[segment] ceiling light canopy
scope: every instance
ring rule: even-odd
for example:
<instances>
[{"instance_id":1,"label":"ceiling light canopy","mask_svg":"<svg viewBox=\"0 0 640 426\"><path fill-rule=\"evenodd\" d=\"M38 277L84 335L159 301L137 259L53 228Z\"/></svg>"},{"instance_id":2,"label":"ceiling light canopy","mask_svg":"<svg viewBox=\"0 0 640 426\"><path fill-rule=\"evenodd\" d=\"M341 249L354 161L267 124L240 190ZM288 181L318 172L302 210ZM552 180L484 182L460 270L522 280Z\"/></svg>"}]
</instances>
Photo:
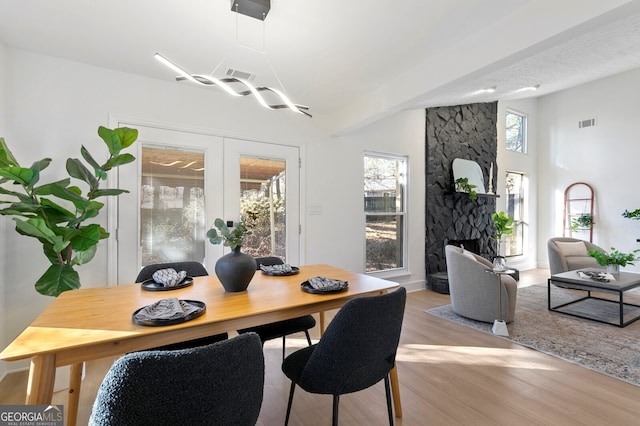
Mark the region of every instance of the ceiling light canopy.
<instances>
[{"instance_id":1,"label":"ceiling light canopy","mask_svg":"<svg viewBox=\"0 0 640 426\"><path fill-rule=\"evenodd\" d=\"M270 0L231 0L231 10L238 13L254 18L264 21L270 9Z\"/></svg>"}]
</instances>

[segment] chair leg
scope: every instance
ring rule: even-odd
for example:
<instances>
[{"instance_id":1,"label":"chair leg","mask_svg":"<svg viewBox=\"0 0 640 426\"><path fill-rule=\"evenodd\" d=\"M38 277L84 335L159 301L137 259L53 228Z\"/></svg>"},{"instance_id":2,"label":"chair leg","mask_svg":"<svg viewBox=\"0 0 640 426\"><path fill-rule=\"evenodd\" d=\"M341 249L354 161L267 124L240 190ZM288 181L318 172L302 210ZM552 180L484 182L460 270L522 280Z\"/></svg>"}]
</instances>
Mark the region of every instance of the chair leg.
<instances>
[{"instance_id":1,"label":"chair leg","mask_svg":"<svg viewBox=\"0 0 640 426\"><path fill-rule=\"evenodd\" d=\"M287 337L283 335L282 338L282 358L284 362L285 356L286 338Z\"/></svg>"},{"instance_id":2,"label":"chair leg","mask_svg":"<svg viewBox=\"0 0 640 426\"><path fill-rule=\"evenodd\" d=\"M290 416L291 407L295 389L295 385L296 386L294 381L291 381L290 393L289 396L287 409L286 414L285 422L285 426L287 426Z\"/></svg>"},{"instance_id":3,"label":"chair leg","mask_svg":"<svg viewBox=\"0 0 640 426\"><path fill-rule=\"evenodd\" d=\"M306 330L304 331L308 342L308 345L311 346L312 344L312 343L309 332L310 331Z\"/></svg>"},{"instance_id":4,"label":"chair leg","mask_svg":"<svg viewBox=\"0 0 640 426\"><path fill-rule=\"evenodd\" d=\"M386 397L388 413L389 421L389 425L392 426L394 425L393 414L391 396L389 375L387 374L384 379Z\"/></svg>"},{"instance_id":5,"label":"chair leg","mask_svg":"<svg viewBox=\"0 0 640 426\"><path fill-rule=\"evenodd\" d=\"M340 394L337 395L333 395L333 409L332 422L332 426L338 426L338 410Z\"/></svg>"}]
</instances>

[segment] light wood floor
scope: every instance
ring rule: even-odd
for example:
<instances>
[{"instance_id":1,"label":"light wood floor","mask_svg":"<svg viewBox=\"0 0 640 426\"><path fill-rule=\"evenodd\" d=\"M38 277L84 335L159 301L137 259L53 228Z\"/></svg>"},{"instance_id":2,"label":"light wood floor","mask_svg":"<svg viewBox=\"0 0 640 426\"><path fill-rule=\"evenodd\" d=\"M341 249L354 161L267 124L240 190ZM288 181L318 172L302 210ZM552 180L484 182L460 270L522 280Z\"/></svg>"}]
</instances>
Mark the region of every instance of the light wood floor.
<instances>
[{"instance_id":1,"label":"light wood floor","mask_svg":"<svg viewBox=\"0 0 640 426\"><path fill-rule=\"evenodd\" d=\"M428 291L409 293L397 361L404 417L395 422L399 425L623 425L640 424L640 388L538 352L514 344L504 339L447 321L423 312L427 309L449 303L449 297ZM265 344L266 372L264 400L258 426L283 425L289 384L281 371L281 341L275 341ZM343 425L386 425L385 389L381 383L369 389L341 397L339 422ZM331 396L308 394L298 388L292 411L291 425L328 425L331 418ZM78 425L86 424L97 387L114 359L102 359L87 364L87 375L83 382ZM9 375L0 385L0 404L24 403L27 372ZM545 269L522 272L519 286L543 282L549 274ZM288 353L306 344L303 335L288 339ZM54 396L54 403L65 404L66 393L60 392Z\"/></svg>"}]
</instances>

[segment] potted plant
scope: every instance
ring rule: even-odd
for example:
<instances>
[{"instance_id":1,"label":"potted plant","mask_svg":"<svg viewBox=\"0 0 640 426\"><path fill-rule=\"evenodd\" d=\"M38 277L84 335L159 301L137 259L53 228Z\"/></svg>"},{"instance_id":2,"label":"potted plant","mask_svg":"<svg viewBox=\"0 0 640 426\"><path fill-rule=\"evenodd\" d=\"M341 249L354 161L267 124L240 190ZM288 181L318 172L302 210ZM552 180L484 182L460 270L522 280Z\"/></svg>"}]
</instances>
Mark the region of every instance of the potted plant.
<instances>
[{"instance_id":1,"label":"potted plant","mask_svg":"<svg viewBox=\"0 0 640 426\"><path fill-rule=\"evenodd\" d=\"M22 167L11 152L4 140L0 137L0 192L4 197L0 204L6 206L0 210L0 214L14 217L16 231L20 234L37 239L42 245L44 253L51 264L46 271L35 283L36 290L42 294L56 297L66 290L78 289L81 285L80 279L75 267L86 263L93 259L99 241L110 236L98 223L86 223L98 215L104 204L96 200L106 196L116 196L129 191L113 188L101 189L100 185L111 169L135 161L135 156L121 151L134 143L138 136L138 130L127 128L110 129L100 126L97 133L106 145L109 156L101 165L83 145L80 152L87 165L77 158L67 158L66 168L69 178L39 185L42 172L53 162L49 157L35 162L29 167ZM81 181L87 186L86 193L79 187L71 183L72 178Z\"/></svg>"},{"instance_id":2,"label":"potted plant","mask_svg":"<svg viewBox=\"0 0 640 426\"><path fill-rule=\"evenodd\" d=\"M614 274L619 273L619 268L628 265L634 265L634 262L640 259L636 253L640 252L640 249L633 250L631 253L623 253L612 247L609 253L595 249L589 250L587 251L588 255L594 258L600 266L606 267L608 272Z\"/></svg>"},{"instance_id":3,"label":"potted plant","mask_svg":"<svg viewBox=\"0 0 640 426\"><path fill-rule=\"evenodd\" d=\"M498 270L505 268L505 260L501 253L501 243L503 235L510 235L513 231L513 217L508 215L503 211L496 213L492 213L491 218L494 224L495 230L496 230L494 240L496 241L497 253L496 257L494 259L494 264Z\"/></svg>"},{"instance_id":4,"label":"potted plant","mask_svg":"<svg viewBox=\"0 0 640 426\"><path fill-rule=\"evenodd\" d=\"M634 220L640 220L640 208L633 211L631 211L625 210L622 214L623 217L628 218Z\"/></svg>"},{"instance_id":5,"label":"potted plant","mask_svg":"<svg viewBox=\"0 0 640 426\"><path fill-rule=\"evenodd\" d=\"M214 222L214 226L207 232L206 236L212 244L218 244L222 243L225 246L230 247L232 251L218 259L215 265L215 272L220 281L227 292L237 292L246 290L257 269L256 261L252 256L241 252L241 247L245 236L251 234L251 231L247 228L245 218L241 217L240 222L234 223L227 223L218 217Z\"/></svg>"},{"instance_id":6,"label":"potted plant","mask_svg":"<svg viewBox=\"0 0 640 426\"><path fill-rule=\"evenodd\" d=\"M476 185L469 183L468 178L459 178L455 180L455 188L456 192L463 192L469 194L469 198L474 202L477 198L477 194L475 190Z\"/></svg>"},{"instance_id":7,"label":"potted plant","mask_svg":"<svg viewBox=\"0 0 640 426\"><path fill-rule=\"evenodd\" d=\"M593 218L591 214L583 213L576 217L572 218L570 228L572 231L576 231L580 229L590 229L594 226Z\"/></svg>"}]
</instances>

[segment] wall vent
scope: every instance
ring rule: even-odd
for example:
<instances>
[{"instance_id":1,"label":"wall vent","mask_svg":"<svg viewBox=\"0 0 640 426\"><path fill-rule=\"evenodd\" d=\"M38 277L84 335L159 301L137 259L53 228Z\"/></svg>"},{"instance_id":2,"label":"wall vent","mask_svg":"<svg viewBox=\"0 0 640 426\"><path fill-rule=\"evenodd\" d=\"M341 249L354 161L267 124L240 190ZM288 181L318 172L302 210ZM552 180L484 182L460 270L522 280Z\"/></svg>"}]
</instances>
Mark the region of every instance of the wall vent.
<instances>
[{"instance_id":1,"label":"wall vent","mask_svg":"<svg viewBox=\"0 0 640 426\"><path fill-rule=\"evenodd\" d=\"M256 75L251 73L235 69L229 68L227 68L226 75L230 77L233 77L246 80L249 81L253 81L256 77Z\"/></svg>"},{"instance_id":2,"label":"wall vent","mask_svg":"<svg viewBox=\"0 0 640 426\"><path fill-rule=\"evenodd\" d=\"M581 120L578 124L579 128L593 127L596 126L596 119L594 118L590 118L592 119Z\"/></svg>"}]
</instances>

